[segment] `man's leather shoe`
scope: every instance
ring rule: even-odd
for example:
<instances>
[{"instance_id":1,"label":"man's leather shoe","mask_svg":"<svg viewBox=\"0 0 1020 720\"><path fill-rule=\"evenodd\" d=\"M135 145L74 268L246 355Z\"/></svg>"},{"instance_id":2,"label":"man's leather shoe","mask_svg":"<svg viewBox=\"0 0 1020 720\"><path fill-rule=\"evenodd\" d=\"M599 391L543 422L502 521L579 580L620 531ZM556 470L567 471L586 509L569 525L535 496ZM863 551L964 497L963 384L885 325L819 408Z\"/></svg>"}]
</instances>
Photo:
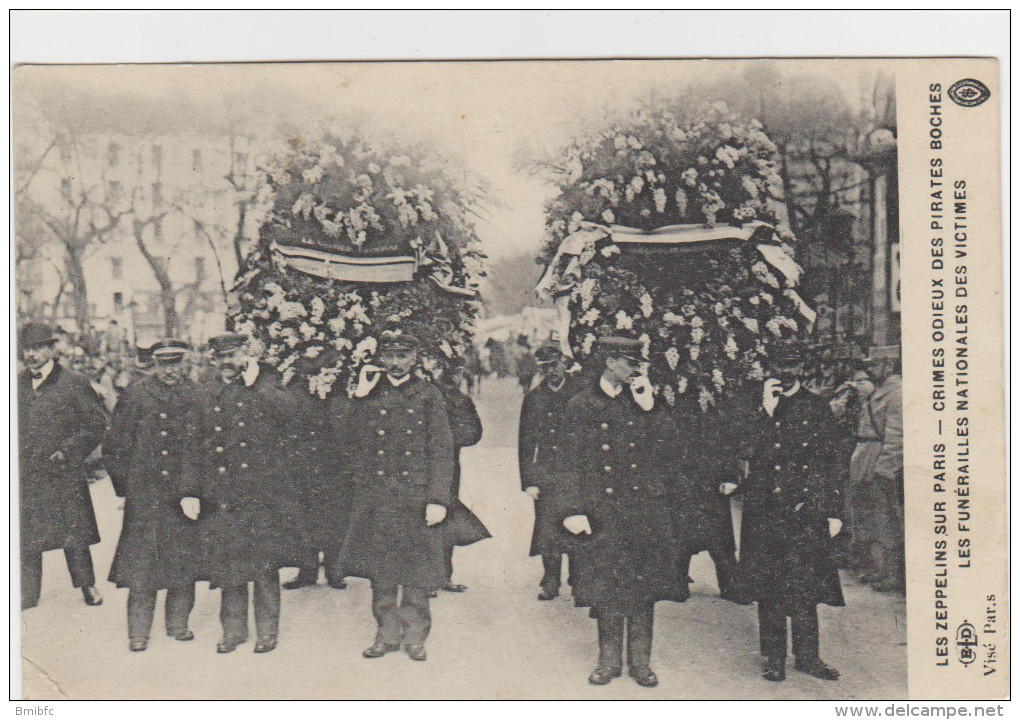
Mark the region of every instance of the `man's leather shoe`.
<instances>
[{"instance_id":1,"label":"man's leather shoe","mask_svg":"<svg viewBox=\"0 0 1020 720\"><path fill-rule=\"evenodd\" d=\"M763 678L769 681L776 682L780 682L786 680L785 663L785 658L766 658L763 673Z\"/></svg>"},{"instance_id":2,"label":"man's leather shoe","mask_svg":"<svg viewBox=\"0 0 1020 720\"><path fill-rule=\"evenodd\" d=\"M218 654L225 654L233 652L240 645L246 642L247 638L228 638L224 637L217 643L216 650Z\"/></svg>"},{"instance_id":3,"label":"man's leather shoe","mask_svg":"<svg viewBox=\"0 0 1020 720\"><path fill-rule=\"evenodd\" d=\"M616 667L599 666L591 673L588 679L589 683L595 685L607 685L613 679L622 676L622 668Z\"/></svg>"},{"instance_id":4,"label":"man's leather shoe","mask_svg":"<svg viewBox=\"0 0 1020 720\"><path fill-rule=\"evenodd\" d=\"M425 661L427 657L424 645L416 644L412 645L407 645L405 649L408 656L415 661Z\"/></svg>"},{"instance_id":5,"label":"man's leather shoe","mask_svg":"<svg viewBox=\"0 0 1020 720\"><path fill-rule=\"evenodd\" d=\"M823 662L818 658L803 660L798 657L795 661L795 669L820 679L834 681L840 677L839 671Z\"/></svg>"},{"instance_id":6,"label":"man's leather shoe","mask_svg":"<svg viewBox=\"0 0 1020 720\"><path fill-rule=\"evenodd\" d=\"M254 647L254 652L259 654L271 652L277 648L277 637L265 637L263 638L258 638Z\"/></svg>"},{"instance_id":7,"label":"man's leather shoe","mask_svg":"<svg viewBox=\"0 0 1020 720\"><path fill-rule=\"evenodd\" d=\"M457 593L461 593L465 592L469 588L465 585L461 584L448 583L441 588L447 592Z\"/></svg>"},{"instance_id":8,"label":"man's leather shoe","mask_svg":"<svg viewBox=\"0 0 1020 720\"><path fill-rule=\"evenodd\" d=\"M288 590L292 590L315 586L317 585L317 579L313 579L303 576L299 573L297 577L292 580L282 583L282 587Z\"/></svg>"},{"instance_id":9,"label":"man's leather shoe","mask_svg":"<svg viewBox=\"0 0 1020 720\"><path fill-rule=\"evenodd\" d=\"M636 666L629 668L629 674L639 686L646 687L654 687L658 685L658 678L649 666Z\"/></svg>"},{"instance_id":10,"label":"man's leather shoe","mask_svg":"<svg viewBox=\"0 0 1020 720\"><path fill-rule=\"evenodd\" d=\"M147 649L148 639L146 638L136 638L131 640L130 638L129 647L130 652L142 652Z\"/></svg>"},{"instance_id":11,"label":"man's leather shoe","mask_svg":"<svg viewBox=\"0 0 1020 720\"><path fill-rule=\"evenodd\" d=\"M86 605L91 606L99 606L103 604L103 599L102 597L94 586L87 587L83 587L82 592Z\"/></svg>"},{"instance_id":12,"label":"man's leather shoe","mask_svg":"<svg viewBox=\"0 0 1020 720\"><path fill-rule=\"evenodd\" d=\"M559 594L559 588L555 586L550 585L548 586L543 586L538 596L538 600L543 601L549 601L555 599Z\"/></svg>"},{"instance_id":13,"label":"man's leather shoe","mask_svg":"<svg viewBox=\"0 0 1020 720\"><path fill-rule=\"evenodd\" d=\"M179 641L189 641L193 640L195 636L192 630L188 629L177 631L172 631L167 633L169 637L173 637L175 639Z\"/></svg>"},{"instance_id":14,"label":"man's leather shoe","mask_svg":"<svg viewBox=\"0 0 1020 720\"><path fill-rule=\"evenodd\" d=\"M401 644L397 643L389 643L377 642L362 652L362 656L369 659L379 658L388 653L399 650Z\"/></svg>"},{"instance_id":15,"label":"man's leather shoe","mask_svg":"<svg viewBox=\"0 0 1020 720\"><path fill-rule=\"evenodd\" d=\"M343 578L333 578L328 581L329 586L334 589L341 590L346 589L348 586Z\"/></svg>"}]
</instances>

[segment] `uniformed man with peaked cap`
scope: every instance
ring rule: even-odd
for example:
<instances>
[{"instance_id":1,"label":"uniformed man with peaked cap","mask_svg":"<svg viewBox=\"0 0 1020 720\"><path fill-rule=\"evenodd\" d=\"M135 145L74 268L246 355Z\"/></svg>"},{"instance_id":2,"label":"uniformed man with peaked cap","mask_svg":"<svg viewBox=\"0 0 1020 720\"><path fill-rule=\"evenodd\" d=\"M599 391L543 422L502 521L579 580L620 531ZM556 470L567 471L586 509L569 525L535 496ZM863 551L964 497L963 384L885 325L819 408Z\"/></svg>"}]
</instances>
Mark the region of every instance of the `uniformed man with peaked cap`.
<instances>
[{"instance_id":1,"label":"uniformed man with peaked cap","mask_svg":"<svg viewBox=\"0 0 1020 720\"><path fill-rule=\"evenodd\" d=\"M599 663L588 679L591 684L604 685L622 674L624 637L626 633L628 671L639 686L652 687L659 683L650 666L655 602L663 600L685 601L689 595L685 579L676 572L677 550L667 496L676 464L677 430L669 415L654 407L651 388L641 369L641 341L619 336L603 336L597 341L602 371L597 384L576 394L568 403L565 422L571 433L567 453L571 490L568 504L562 511L564 527L583 540L571 557L580 570L574 579L575 602L589 606L598 623Z\"/></svg>"},{"instance_id":2,"label":"uniformed man with peaked cap","mask_svg":"<svg viewBox=\"0 0 1020 720\"><path fill-rule=\"evenodd\" d=\"M52 328L42 323L28 322L19 331L19 348L25 368L18 376L18 428L22 609L34 607L39 601L42 577L42 553L62 548L73 585L81 589L87 606L101 605L103 601L95 586L95 578L90 546L101 541L86 477L85 462L101 441L106 425L104 405L86 378L57 363L55 345L57 338Z\"/></svg>"},{"instance_id":3,"label":"uniformed man with peaked cap","mask_svg":"<svg viewBox=\"0 0 1020 720\"><path fill-rule=\"evenodd\" d=\"M561 524L562 517L557 512L564 504L566 438L569 429L564 426L567 402L583 388L583 380L567 372L574 361L562 352L558 343L552 337L537 348L535 354L539 380L525 395L520 412L518 442L519 472L522 490L534 501L535 516L529 555L541 555L543 568L538 599L544 601L558 597L562 571L562 558L576 542Z\"/></svg>"},{"instance_id":4,"label":"uniformed man with peaked cap","mask_svg":"<svg viewBox=\"0 0 1020 720\"><path fill-rule=\"evenodd\" d=\"M349 462L355 481L355 493L348 531L341 555L341 564L348 574L372 580L372 610L378 626L374 643L362 653L365 658L377 658L399 649L402 641L409 658L420 662L426 660L425 643L431 627L429 593L443 587L447 581L444 553L446 537L440 526L453 502L454 446L443 397L434 384L414 376L418 339L397 328L381 332L377 356L382 367L364 367L354 399L335 398L332 412L336 436L343 437L351 452Z\"/></svg>"},{"instance_id":5,"label":"uniformed man with peaked cap","mask_svg":"<svg viewBox=\"0 0 1020 720\"><path fill-rule=\"evenodd\" d=\"M839 483L836 421L826 400L805 389L800 382L803 369L802 349L793 343L777 350L770 362L772 374L764 383L762 400L749 457L748 475L739 487L725 482L721 489L728 494L739 489L744 501L741 535L739 573L747 599L757 601L764 679L780 682L786 678L787 616L791 622L795 669L825 680L836 680L840 673L820 660L817 604L844 605L831 539L842 530L843 503Z\"/></svg>"},{"instance_id":6,"label":"uniformed man with peaked cap","mask_svg":"<svg viewBox=\"0 0 1020 720\"><path fill-rule=\"evenodd\" d=\"M181 502L193 482L188 476L196 471L194 454L199 446L198 427L201 413L195 385L187 376L186 357L191 348L185 340L165 339L150 347L156 373L140 377L125 390L114 409L111 425L103 444L103 457L117 496L125 498L123 525L109 579L119 587L129 587L127 608L130 651L143 652L147 647L159 590L166 589L165 624L167 635L183 642L195 637L187 625L195 599L195 582L201 575L199 526L184 514Z\"/></svg>"},{"instance_id":7,"label":"uniformed man with peaked cap","mask_svg":"<svg viewBox=\"0 0 1020 720\"><path fill-rule=\"evenodd\" d=\"M222 588L220 618L223 630L216 652L229 653L248 640L248 612L249 582L253 588L253 604L257 638L254 651L263 654L277 648L280 607L279 568L293 563L300 549L300 536L287 521L289 503L286 462L288 419L285 415L288 404L281 388L246 354L247 336L229 332L209 339L215 371L201 385L199 392L202 408L202 471L186 502L190 514L202 513L205 568L212 586Z\"/></svg>"}]
</instances>

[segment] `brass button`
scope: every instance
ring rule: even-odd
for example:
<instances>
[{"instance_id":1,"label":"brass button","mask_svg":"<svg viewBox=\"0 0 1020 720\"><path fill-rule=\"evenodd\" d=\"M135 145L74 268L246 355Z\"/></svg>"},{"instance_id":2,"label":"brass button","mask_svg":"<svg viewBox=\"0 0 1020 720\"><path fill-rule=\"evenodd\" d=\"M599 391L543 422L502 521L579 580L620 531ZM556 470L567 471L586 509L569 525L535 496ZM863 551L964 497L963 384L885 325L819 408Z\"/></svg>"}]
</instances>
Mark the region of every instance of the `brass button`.
<instances>
[{"instance_id":1,"label":"brass button","mask_svg":"<svg viewBox=\"0 0 1020 720\"><path fill-rule=\"evenodd\" d=\"M628 427L629 426L633 426L634 425L634 421L631 420L627 422Z\"/></svg>"},{"instance_id":2,"label":"brass button","mask_svg":"<svg viewBox=\"0 0 1020 720\"><path fill-rule=\"evenodd\" d=\"M409 408L408 407L407 412L409 415L413 415L415 414L415 410L413 408Z\"/></svg>"},{"instance_id":3,"label":"brass button","mask_svg":"<svg viewBox=\"0 0 1020 720\"><path fill-rule=\"evenodd\" d=\"M386 455L385 454L385 450L381 450L381 449L377 451L377 455L382 456Z\"/></svg>"},{"instance_id":4,"label":"brass button","mask_svg":"<svg viewBox=\"0 0 1020 720\"><path fill-rule=\"evenodd\" d=\"M221 465L218 469L218 473L223 474L225 474L227 470L226 471L226 467L222 466Z\"/></svg>"},{"instance_id":5,"label":"brass button","mask_svg":"<svg viewBox=\"0 0 1020 720\"><path fill-rule=\"evenodd\" d=\"M242 421L240 421L236 424L239 425L237 426L242 428L245 427L245 423Z\"/></svg>"},{"instance_id":6,"label":"brass button","mask_svg":"<svg viewBox=\"0 0 1020 720\"><path fill-rule=\"evenodd\" d=\"M556 433L556 432L555 428L550 428L549 433L551 435Z\"/></svg>"},{"instance_id":7,"label":"brass button","mask_svg":"<svg viewBox=\"0 0 1020 720\"><path fill-rule=\"evenodd\" d=\"M556 445L554 445L550 448L554 451L558 450L558 446Z\"/></svg>"},{"instance_id":8,"label":"brass button","mask_svg":"<svg viewBox=\"0 0 1020 720\"><path fill-rule=\"evenodd\" d=\"M782 469L780 465L773 466L775 471L781 471L781 469Z\"/></svg>"},{"instance_id":9,"label":"brass button","mask_svg":"<svg viewBox=\"0 0 1020 720\"><path fill-rule=\"evenodd\" d=\"M242 442L239 443L239 446L243 448L247 447L247 443L242 441Z\"/></svg>"},{"instance_id":10,"label":"brass button","mask_svg":"<svg viewBox=\"0 0 1020 720\"><path fill-rule=\"evenodd\" d=\"M160 411L159 416L161 419L165 419L167 418L167 414L165 412L161 412Z\"/></svg>"},{"instance_id":11,"label":"brass button","mask_svg":"<svg viewBox=\"0 0 1020 720\"><path fill-rule=\"evenodd\" d=\"M387 414L387 410L381 408L379 412L380 416L386 416Z\"/></svg>"},{"instance_id":12,"label":"brass button","mask_svg":"<svg viewBox=\"0 0 1020 720\"><path fill-rule=\"evenodd\" d=\"M409 476L409 471L405 471L407 470L401 472L402 477L403 476Z\"/></svg>"},{"instance_id":13,"label":"brass button","mask_svg":"<svg viewBox=\"0 0 1020 720\"><path fill-rule=\"evenodd\" d=\"M405 451L404 454L406 456L410 456L412 455L411 451Z\"/></svg>"},{"instance_id":14,"label":"brass button","mask_svg":"<svg viewBox=\"0 0 1020 720\"><path fill-rule=\"evenodd\" d=\"M376 472L377 476L382 476L385 474L383 470L377 470Z\"/></svg>"},{"instance_id":15,"label":"brass button","mask_svg":"<svg viewBox=\"0 0 1020 720\"><path fill-rule=\"evenodd\" d=\"M637 491L639 490L639 486L636 485L631 488L635 491Z\"/></svg>"},{"instance_id":16,"label":"brass button","mask_svg":"<svg viewBox=\"0 0 1020 720\"><path fill-rule=\"evenodd\" d=\"M806 464L802 466L803 471L804 470L806 470L810 467Z\"/></svg>"},{"instance_id":17,"label":"brass button","mask_svg":"<svg viewBox=\"0 0 1020 720\"><path fill-rule=\"evenodd\" d=\"M164 477L169 475L169 472L166 470L162 470L161 473L162 477L163 475Z\"/></svg>"},{"instance_id":18,"label":"brass button","mask_svg":"<svg viewBox=\"0 0 1020 720\"><path fill-rule=\"evenodd\" d=\"M629 448L633 448L635 447L635 443L631 442L627 444Z\"/></svg>"},{"instance_id":19,"label":"brass button","mask_svg":"<svg viewBox=\"0 0 1020 720\"><path fill-rule=\"evenodd\" d=\"M630 466L630 469L637 469L637 465L632 463Z\"/></svg>"},{"instance_id":20,"label":"brass button","mask_svg":"<svg viewBox=\"0 0 1020 720\"><path fill-rule=\"evenodd\" d=\"M606 430L607 430L609 426L608 425L607 423L601 423L601 429Z\"/></svg>"},{"instance_id":21,"label":"brass button","mask_svg":"<svg viewBox=\"0 0 1020 720\"><path fill-rule=\"evenodd\" d=\"M603 444L600 448L604 451L608 451L610 448L611 447L607 444Z\"/></svg>"},{"instance_id":22,"label":"brass button","mask_svg":"<svg viewBox=\"0 0 1020 720\"><path fill-rule=\"evenodd\" d=\"M165 457L166 455L167 457L169 453L168 450L164 449L162 450L161 451L161 455Z\"/></svg>"},{"instance_id":23,"label":"brass button","mask_svg":"<svg viewBox=\"0 0 1020 720\"><path fill-rule=\"evenodd\" d=\"M413 430L409 429L407 431L406 429L406 434L409 435L409 436L413 434Z\"/></svg>"},{"instance_id":24,"label":"brass button","mask_svg":"<svg viewBox=\"0 0 1020 720\"><path fill-rule=\"evenodd\" d=\"M775 426L778 427L781 425L780 421L775 421Z\"/></svg>"},{"instance_id":25,"label":"brass button","mask_svg":"<svg viewBox=\"0 0 1020 720\"><path fill-rule=\"evenodd\" d=\"M315 430L311 430L310 433L311 436L314 437L318 434L317 433Z\"/></svg>"},{"instance_id":26,"label":"brass button","mask_svg":"<svg viewBox=\"0 0 1020 720\"><path fill-rule=\"evenodd\" d=\"M164 430L161 430L160 432L160 436L162 437L166 437L168 434L168 432Z\"/></svg>"},{"instance_id":27,"label":"brass button","mask_svg":"<svg viewBox=\"0 0 1020 720\"><path fill-rule=\"evenodd\" d=\"M222 427L220 426L215 426L214 428L215 432L220 432L222 431Z\"/></svg>"},{"instance_id":28,"label":"brass button","mask_svg":"<svg viewBox=\"0 0 1020 720\"><path fill-rule=\"evenodd\" d=\"M605 494L613 494L614 490L610 487L611 488L606 488L605 492L607 493Z\"/></svg>"},{"instance_id":29,"label":"brass button","mask_svg":"<svg viewBox=\"0 0 1020 720\"><path fill-rule=\"evenodd\" d=\"M218 413L222 411L221 410L220 406L215 406L213 411Z\"/></svg>"},{"instance_id":30,"label":"brass button","mask_svg":"<svg viewBox=\"0 0 1020 720\"><path fill-rule=\"evenodd\" d=\"M604 471L607 472L611 472L612 468L611 466L607 465L605 466L604 467Z\"/></svg>"},{"instance_id":31,"label":"brass button","mask_svg":"<svg viewBox=\"0 0 1020 720\"><path fill-rule=\"evenodd\" d=\"M377 435L381 437L386 435L384 434L386 434L385 430L381 429L377 430Z\"/></svg>"},{"instance_id":32,"label":"brass button","mask_svg":"<svg viewBox=\"0 0 1020 720\"><path fill-rule=\"evenodd\" d=\"M774 448L776 449L780 449L781 447L781 443L778 443L778 442L774 444Z\"/></svg>"},{"instance_id":33,"label":"brass button","mask_svg":"<svg viewBox=\"0 0 1020 720\"><path fill-rule=\"evenodd\" d=\"M242 401L238 401L237 403L237 407L241 408L245 405L244 404Z\"/></svg>"},{"instance_id":34,"label":"brass button","mask_svg":"<svg viewBox=\"0 0 1020 720\"><path fill-rule=\"evenodd\" d=\"M548 412L547 415L547 417L553 417L554 413L552 412Z\"/></svg>"},{"instance_id":35,"label":"brass button","mask_svg":"<svg viewBox=\"0 0 1020 720\"><path fill-rule=\"evenodd\" d=\"M809 447L809 443L807 442L803 442L802 445L802 447L806 448Z\"/></svg>"},{"instance_id":36,"label":"brass button","mask_svg":"<svg viewBox=\"0 0 1020 720\"><path fill-rule=\"evenodd\" d=\"M222 453L224 452L224 448L221 446L217 446L214 450L218 453Z\"/></svg>"},{"instance_id":37,"label":"brass button","mask_svg":"<svg viewBox=\"0 0 1020 720\"><path fill-rule=\"evenodd\" d=\"M243 462L240 465L241 469L246 469L248 468L248 464Z\"/></svg>"}]
</instances>

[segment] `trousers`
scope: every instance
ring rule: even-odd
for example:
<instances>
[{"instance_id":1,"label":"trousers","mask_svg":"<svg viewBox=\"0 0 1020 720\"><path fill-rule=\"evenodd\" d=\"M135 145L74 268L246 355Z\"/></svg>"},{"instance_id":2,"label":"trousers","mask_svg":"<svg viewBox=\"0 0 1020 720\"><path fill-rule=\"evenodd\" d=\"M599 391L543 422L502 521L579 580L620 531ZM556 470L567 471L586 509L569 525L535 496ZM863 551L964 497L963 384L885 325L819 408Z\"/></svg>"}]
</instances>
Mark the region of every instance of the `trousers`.
<instances>
[{"instance_id":1,"label":"trousers","mask_svg":"<svg viewBox=\"0 0 1020 720\"><path fill-rule=\"evenodd\" d=\"M323 556L321 564L325 569L327 582L331 582L343 580L344 576L339 560L341 546L337 545L322 548L310 546L306 549L299 571L298 577L302 580L312 583L317 582L320 563L319 558L319 551L322 550Z\"/></svg>"},{"instance_id":2,"label":"trousers","mask_svg":"<svg viewBox=\"0 0 1020 720\"><path fill-rule=\"evenodd\" d=\"M377 631L375 641L393 645L398 644L403 640L407 645L422 645L427 639L431 626L428 591L423 588L407 586L380 586L372 583L372 611L377 623ZM401 587L403 591L398 603L398 591Z\"/></svg>"},{"instance_id":3,"label":"trousers","mask_svg":"<svg viewBox=\"0 0 1020 720\"><path fill-rule=\"evenodd\" d=\"M766 658L785 658L787 654L787 615L783 610L766 601L758 603L758 609L761 655ZM793 653L796 657L805 660L817 659L819 655L819 629L817 606L812 605L789 615L792 632Z\"/></svg>"},{"instance_id":4,"label":"trousers","mask_svg":"<svg viewBox=\"0 0 1020 720\"><path fill-rule=\"evenodd\" d=\"M42 574L42 552L23 552L21 560L21 591L22 609L34 607L38 604L41 592ZM63 548L66 564L71 577L73 588L94 587L96 583L90 547L86 545Z\"/></svg>"},{"instance_id":5,"label":"trousers","mask_svg":"<svg viewBox=\"0 0 1020 720\"><path fill-rule=\"evenodd\" d=\"M128 630L130 639L148 639L154 618L158 591L145 591L130 589L127 604ZM195 603L195 585L193 584L170 588L166 591L165 608L165 625L168 636L187 630L189 617Z\"/></svg>"},{"instance_id":6,"label":"trousers","mask_svg":"<svg viewBox=\"0 0 1020 720\"><path fill-rule=\"evenodd\" d=\"M726 596L734 590L734 579L737 565L732 541L728 543L723 541L708 548L709 554L714 564L718 583L721 595ZM691 561L695 553L685 548L681 553L678 562L678 573L682 579L689 577L689 570Z\"/></svg>"},{"instance_id":7,"label":"trousers","mask_svg":"<svg viewBox=\"0 0 1020 720\"><path fill-rule=\"evenodd\" d=\"M568 575L567 584L573 586L576 575L576 571L569 555L565 553L542 553L543 575L540 586L558 588L561 583L561 579L563 562L563 558L566 557L568 562Z\"/></svg>"},{"instance_id":8,"label":"trousers","mask_svg":"<svg viewBox=\"0 0 1020 720\"><path fill-rule=\"evenodd\" d=\"M256 631L259 638L276 638L278 631L281 602L281 594L278 571L272 570L262 573L253 583L253 605ZM248 582L240 585L223 587L221 597L220 621L226 638L246 640L248 636L248 599L249 595Z\"/></svg>"},{"instance_id":9,"label":"trousers","mask_svg":"<svg viewBox=\"0 0 1020 720\"><path fill-rule=\"evenodd\" d=\"M654 606L650 605L641 612L629 615L616 614L608 615L599 613L597 620L599 647L599 657L598 666L603 667L622 667L624 641L626 633L627 661L629 667L649 667L653 636Z\"/></svg>"}]
</instances>

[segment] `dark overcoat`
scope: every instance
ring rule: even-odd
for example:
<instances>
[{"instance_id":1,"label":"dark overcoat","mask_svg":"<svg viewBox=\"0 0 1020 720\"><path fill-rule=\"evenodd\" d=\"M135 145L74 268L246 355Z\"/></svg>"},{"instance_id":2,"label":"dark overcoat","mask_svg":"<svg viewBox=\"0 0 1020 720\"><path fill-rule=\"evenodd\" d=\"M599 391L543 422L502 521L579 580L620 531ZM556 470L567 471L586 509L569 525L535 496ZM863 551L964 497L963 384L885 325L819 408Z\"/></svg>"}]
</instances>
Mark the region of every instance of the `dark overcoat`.
<instances>
[{"instance_id":1,"label":"dark overcoat","mask_svg":"<svg viewBox=\"0 0 1020 720\"><path fill-rule=\"evenodd\" d=\"M839 485L838 437L835 419L826 401L802 388L791 397L781 397L772 417L762 410L758 419L747 480L739 487L744 499L739 568L742 588L748 599L769 602L794 612L819 603L842 606L844 602L833 553L834 545L828 534L828 518L843 518L843 505Z\"/></svg>"},{"instance_id":2,"label":"dark overcoat","mask_svg":"<svg viewBox=\"0 0 1020 720\"><path fill-rule=\"evenodd\" d=\"M565 462L566 454L566 440L570 430L565 425L567 403L571 398L586 386L579 378L569 376L558 390L552 390L545 378L523 398L520 416L518 439L518 462L522 491L533 486L539 488L539 496L534 502L535 519L529 555L569 552L576 543L575 538L562 525L562 510L566 499L564 495L568 467Z\"/></svg>"},{"instance_id":3,"label":"dark overcoat","mask_svg":"<svg viewBox=\"0 0 1020 720\"><path fill-rule=\"evenodd\" d=\"M316 549L339 548L346 534L352 496L352 477L341 450L347 441L343 435L332 436L328 417L328 406L326 402L310 394L303 383L293 383L287 387L289 406L287 414L289 427L287 447L287 469L292 490L299 502L299 516L293 521L303 536L307 547Z\"/></svg>"},{"instance_id":4,"label":"dark overcoat","mask_svg":"<svg viewBox=\"0 0 1020 720\"><path fill-rule=\"evenodd\" d=\"M31 373L26 370L18 375L18 421L21 552L26 555L65 547L80 547L98 543L100 538L86 477L85 462L102 440L106 425L104 406L86 378L55 363L50 374L37 389L33 389ZM48 459L57 451L64 453L62 462Z\"/></svg>"},{"instance_id":5,"label":"dark overcoat","mask_svg":"<svg viewBox=\"0 0 1020 720\"><path fill-rule=\"evenodd\" d=\"M304 549L300 529L295 523L298 502L286 468L290 404L288 396L263 370L250 386L242 375L229 384L213 375L198 388L201 411L201 470L196 473L198 480L191 492L200 498L205 563L212 588L245 583L268 571L297 563Z\"/></svg>"},{"instance_id":6,"label":"dark overcoat","mask_svg":"<svg viewBox=\"0 0 1020 720\"><path fill-rule=\"evenodd\" d=\"M184 586L202 577L199 524L184 515L179 503L191 483L183 476L194 470L195 455L201 442L198 433L200 410L195 383L185 379L170 387L154 377L143 376L132 383L122 394L114 410L111 423L103 444L103 458L117 495L125 499L123 523L109 578L116 586L148 591Z\"/></svg>"},{"instance_id":7,"label":"dark overcoat","mask_svg":"<svg viewBox=\"0 0 1020 720\"><path fill-rule=\"evenodd\" d=\"M414 377L395 387L384 375L369 394L362 398L334 398L331 415L335 426L347 439L350 466L355 480L355 492L348 532L341 553L341 565L347 574L367 578L382 586L404 585L435 590L446 584L443 523L430 528L425 525L425 506L431 502L450 508L453 501L454 446L442 394L433 384Z\"/></svg>"},{"instance_id":8,"label":"dark overcoat","mask_svg":"<svg viewBox=\"0 0 1020 720\"><path fill-rule=\"evenodd\" d=\"M453 502L449 510L450 517L442 523L448 544L462 546L471 544L492 536L481 521L459 498L461 471L460 450L475 445L482 439L483 429L481 421L474 403L469 396L456 387L448 383L438 384L444 400L454 448Z\"/></svg>"},{"instance_id":9,"label":"dark overcoat","mask_svg":"<svg viewBox=\"0 0 1020 720\"><path fill-rule=\"evenodd\" d=\"M650 604L660 600L685 601L688 597L687 583L677 574L676 561L679 550L674 537L668 495L675 472L678 432L669 415L657 409L647 412L635 404L627 388L614 399L596 385L577 394L567 405L566 425L571 430L567 453L571 491L570 501L561 512L562 516L587 515L593 533L589 536L579 536L579 547L570 555L578 570L574 584L575 602L592 607L594 613L628 614L645 609Z\"/></svg>"}]
</instances>

